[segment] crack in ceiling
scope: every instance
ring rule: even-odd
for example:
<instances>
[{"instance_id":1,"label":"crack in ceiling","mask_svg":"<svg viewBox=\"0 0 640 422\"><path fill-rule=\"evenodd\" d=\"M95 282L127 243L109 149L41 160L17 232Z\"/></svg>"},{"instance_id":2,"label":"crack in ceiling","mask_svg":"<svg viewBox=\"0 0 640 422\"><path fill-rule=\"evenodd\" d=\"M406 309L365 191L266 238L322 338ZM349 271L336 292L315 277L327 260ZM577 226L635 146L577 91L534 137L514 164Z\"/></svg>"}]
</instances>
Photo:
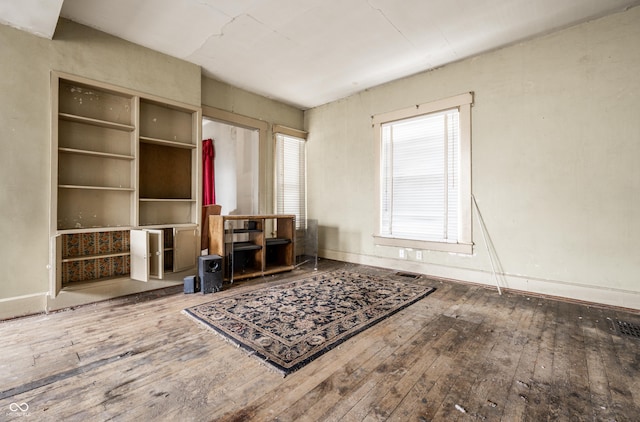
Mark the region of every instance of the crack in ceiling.
<instances>
[{"instance_id":1,"label":"crack in ceiling","mask_svg":"<svg viewBox=\"0 0 640 422\"><path fill-rule=\"evenodd\" d=\"M415 44L405 35L402 31L387 15L382 8L375 7L375 6L371 4L371 0L366 0L366 3L374 10L378 12L407 42L414 48L416 48Z\"/></svg>"}]
</instances>

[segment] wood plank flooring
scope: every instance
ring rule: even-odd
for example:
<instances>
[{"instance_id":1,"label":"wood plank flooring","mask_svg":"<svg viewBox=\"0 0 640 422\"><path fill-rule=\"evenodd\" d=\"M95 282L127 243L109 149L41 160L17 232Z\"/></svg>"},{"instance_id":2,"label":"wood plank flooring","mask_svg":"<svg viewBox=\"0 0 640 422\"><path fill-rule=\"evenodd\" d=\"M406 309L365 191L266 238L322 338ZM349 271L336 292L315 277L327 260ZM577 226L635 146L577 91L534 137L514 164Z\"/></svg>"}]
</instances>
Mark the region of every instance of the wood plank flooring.
<instances>
[{"instance_id":1,"label":"wood plank flooring","mask_svg":"<svg viewBox=\"0 0 640 422\"><path fill-rule=\"evenodd\" d=\"M414 282L437 287L436 292L356 336L286 378L274 372L181 313L184 308L211 300L212 295L184 295L179 287L84 306L71 310L0 322L0 420L75 421L527 421L640 421L640 339L620 335L614 325L618 319L640 325L640 314L510 293L499 295L494 289L422 277ZM269 282L298 277L311 270L302 268L286 274L235 283L216 295L258 288ZM384 275L394 271L321 260L320 271L344 267Z\"/></svg>"}]
</instances>

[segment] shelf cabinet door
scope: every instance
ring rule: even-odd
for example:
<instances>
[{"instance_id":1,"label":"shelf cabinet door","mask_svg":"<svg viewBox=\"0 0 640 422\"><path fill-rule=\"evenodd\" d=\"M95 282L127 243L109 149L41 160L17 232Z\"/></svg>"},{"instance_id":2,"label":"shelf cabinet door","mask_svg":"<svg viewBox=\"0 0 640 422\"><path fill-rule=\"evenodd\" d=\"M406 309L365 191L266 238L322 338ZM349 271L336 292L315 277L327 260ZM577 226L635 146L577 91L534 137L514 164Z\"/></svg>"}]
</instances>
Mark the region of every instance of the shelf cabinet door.
<instances>
[{"instance_id":1,"label":"shelf cabinet door","mask_svg":"<svg viewBox=\"0 0 640 422\"><path fill-rule=\"evenodd\" d=\"M163 279L164 273L164 230L147 230L149 237L149 267L150 277L154 278Z\"/></svg>"},{"instance_id":2,"label":"shelf cabinet door","mask_svg":"<svg viewBox=\"0 0 640 422\"><path fill-rule=\"evenodd\" d=\"M130 239L130 243L131 255L130 259L131 265L131 279L148 282L151 277L155 278L162 279L164 275L164 234L163 230L131 230Z\"/></svg>"},{"instance_id":3,"label":"shelf cabinet door","mask_svg":"<svg viewBox=\"0 0 640 422\"><path fill-rule=\"evenodd\" d=\"M149 240L148 233L144 230L131 230L130 235L130 263L131 271L130 275L132 279L142 281L148 281L150 273L149 260Z\"/></svg>"},{"instance_id":4,"label":"shelf cabinet door","mask_svg":"<svg viewBox=\"0 0 640 422\"><path fill-rule=\"evenodd\" d=\"M180 228L174 228L174 257L173 261L174 265L173 270L175 272L186 270L195 267L198 253L198 243L197 228L187 227L182 227Z\"/></svg>"},{"instance_id":5,"label":"shelf cabinet door","mask_svg":"<svg viewBox=\"0 0 640 422\"><path fill-rule=\"evenodd\" d=\"M62 257L63 253L62 244L62 236L58 234L52 238L51 248L52 248L55 271L50 274L50 292L52 297L55 298L61 290L62 286Z\"/></svg>"}]
</instances>

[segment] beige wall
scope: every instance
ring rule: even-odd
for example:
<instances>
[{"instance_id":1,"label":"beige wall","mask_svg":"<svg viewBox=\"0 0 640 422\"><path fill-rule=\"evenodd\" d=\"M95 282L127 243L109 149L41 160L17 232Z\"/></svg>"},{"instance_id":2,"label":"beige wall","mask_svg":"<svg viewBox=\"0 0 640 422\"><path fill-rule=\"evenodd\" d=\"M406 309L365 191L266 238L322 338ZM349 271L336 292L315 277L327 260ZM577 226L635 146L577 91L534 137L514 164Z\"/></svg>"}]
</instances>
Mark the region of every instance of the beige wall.
<instances>
[{"instance_id":1,"label":"beige wall","mask_svg":"<svg viewBox=\"0 0 640 422\"><path fill-rule=\"evenodd\" d=\"M278 124L298 129L302 129L304 124L304 115L302 111L294 107L282 103L227 84L211 78L202 76L202 104L205 105L241 115L264 121L270 124Z\"/></svg>"},{"instance_id":2,"label":"beige wall","mask_svg":"<svg viewBox=\"0 0 640 422\"><path fill-rule=\"evenodd\" d=\"M408 251L408 260L399 260L397 248L377 246L373 244L375 198L374 193L375 162L371 116L470 91L476 93L472 113L472 176L473 190L497 253L500 285L524 290L595 301L640 309L640 256L636 240L640 237L640 165L640 48L640 7L628 11L381 86L307 112L309 216L320 221L320 248L326 257L417 271L444 277L494 284L488 253L474 217L474 254L470 256L425 251L422 260L415 260L415 251Z\"/></svg>"}]
</instances>

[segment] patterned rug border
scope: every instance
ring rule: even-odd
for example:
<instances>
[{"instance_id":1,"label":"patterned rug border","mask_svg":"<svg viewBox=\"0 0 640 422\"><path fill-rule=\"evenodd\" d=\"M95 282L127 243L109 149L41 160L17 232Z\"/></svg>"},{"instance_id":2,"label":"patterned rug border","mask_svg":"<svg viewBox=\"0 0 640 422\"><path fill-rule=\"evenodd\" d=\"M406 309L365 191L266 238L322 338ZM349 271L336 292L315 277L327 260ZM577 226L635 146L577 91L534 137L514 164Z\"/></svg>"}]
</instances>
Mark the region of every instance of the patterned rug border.
<instances>
[{"instance_id":1,"label":"patterned rug border","mask_svg":"<svg viewBox=\"0 0 640 422\"><path fill-rule=\"evenodd\" d=\"M358 334L387 319L435 292L437 288L430 286L421 286L406 280L396 280L387 275L376 275L359 272L354 269L343 269L341 270L328 270L300 276L296 276L267 285L252 289L243 290L227 296L184 309L182 312L206 329L213 332L226 341L232 344L247 354L257 359L260 363L285 377L305 366L309 363L344 343ZM228 299L254 292L265 291L288 284L305 282L312 277L324 276L335 272L346 272L356 274L361 276L376 277L404 283L425 288L424 292L418 295L397 308L392 310L387 313L372 319L366 324L347 333L338 339L330 342L315 353L290 367L282 366L251 346L211 324L210 322L191 311L191 309L224 299Z\"/></svg>"},{"instance_id":2,"label":"patterned rug border","mask_svg":"<svg viewBox=\"0 0 640 422\"><path fill-rule=\"evenodd\" d=\"M229 336L206 321L193 313L189 309L185 309L181 312L195 321L199 326L208 331L211 331L223 340L233 345L244 352L248 355L253 357L267 368L276 372L284 376L288 375L288 372L275 363L270 362L268 358L264 356L251 347L241 342L234 338Z\"/></svg>"}]
</instances>

